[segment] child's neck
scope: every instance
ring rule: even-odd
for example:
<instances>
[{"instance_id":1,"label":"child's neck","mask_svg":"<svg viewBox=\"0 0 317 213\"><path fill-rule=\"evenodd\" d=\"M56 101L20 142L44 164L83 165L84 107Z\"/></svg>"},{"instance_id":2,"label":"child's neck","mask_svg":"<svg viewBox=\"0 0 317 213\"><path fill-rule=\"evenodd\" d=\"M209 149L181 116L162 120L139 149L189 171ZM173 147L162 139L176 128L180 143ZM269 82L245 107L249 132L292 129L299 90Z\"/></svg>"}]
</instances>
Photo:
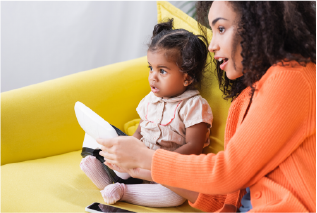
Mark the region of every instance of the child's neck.
<instances>
[{"instance_id":1,"label":"child's neck","mask_svg":"<svg viewBox=\"0 0 317 213\"><path fill-rule=\"evenodd\" d=\"M176 94L172 96L166 97L162 97L162 99L168 99L180 96L181 95L189 89L185 88L185 90L184 90L180 93Z\"/></svg>"}]
</instances>

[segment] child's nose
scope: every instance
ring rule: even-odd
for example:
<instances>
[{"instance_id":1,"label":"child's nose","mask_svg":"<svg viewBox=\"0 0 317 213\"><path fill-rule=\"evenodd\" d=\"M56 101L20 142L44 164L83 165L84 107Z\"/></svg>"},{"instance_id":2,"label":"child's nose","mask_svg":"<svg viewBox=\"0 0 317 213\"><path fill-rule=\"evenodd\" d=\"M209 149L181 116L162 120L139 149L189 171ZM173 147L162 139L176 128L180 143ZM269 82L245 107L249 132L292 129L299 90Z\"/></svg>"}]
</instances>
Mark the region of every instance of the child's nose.
<instances>
[{"instance_id":1,"label":"child's nose","mask_svg":"<svg viewBox=\"0 0 317 213\"><path fill-rule=\"evenodd\" d=\"M157 73L154 71L152 71L149 75L149 80L152 81L157 81Z\"/></svg>"}]
</instances>

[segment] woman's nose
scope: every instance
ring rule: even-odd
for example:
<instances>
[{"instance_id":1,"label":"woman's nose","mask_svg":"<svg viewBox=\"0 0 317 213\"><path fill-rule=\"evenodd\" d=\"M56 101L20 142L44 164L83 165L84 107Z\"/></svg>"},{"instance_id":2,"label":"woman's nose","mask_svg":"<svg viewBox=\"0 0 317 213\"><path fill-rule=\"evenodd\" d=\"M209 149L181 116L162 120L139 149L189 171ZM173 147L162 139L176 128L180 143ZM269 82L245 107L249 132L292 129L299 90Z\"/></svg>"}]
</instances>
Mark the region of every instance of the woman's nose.
<instances>
[{"instance_id":1,"label":"woman's nose","mask_svg":"<svg viewBox=\"0 0 317 213\"><path fill-rule=\"evenodd\" d=\"M213 36L208 47L208 49L210 52L214 52L219 50L220 48L214 37Z\"/></svg>"}]
</instances>

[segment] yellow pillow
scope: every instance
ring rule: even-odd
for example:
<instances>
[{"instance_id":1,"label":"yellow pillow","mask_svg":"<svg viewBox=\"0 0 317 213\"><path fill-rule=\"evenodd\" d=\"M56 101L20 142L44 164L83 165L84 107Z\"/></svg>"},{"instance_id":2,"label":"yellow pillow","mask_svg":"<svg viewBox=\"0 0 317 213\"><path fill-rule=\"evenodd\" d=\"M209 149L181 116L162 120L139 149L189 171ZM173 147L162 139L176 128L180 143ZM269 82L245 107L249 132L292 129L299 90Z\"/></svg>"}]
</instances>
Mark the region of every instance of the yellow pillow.
<instances>
[{"instance_id":1,"label":"yellow pillow","mask_svg":"<svg viewBox=\"0 0 317 213\"><path fill-rule=\"evenodd\" d=\"M225 126L230 102L226 101L222 98L222 93L219 88L217 79L215 75L215 65L211 62L211 68L209 72L205 74L202 84L201 90L200 90L202 97L206 99L211 107L214 117L211 132L211 144L203 150L204 153L216 153L223 150ZM197 21L192 18L168 2L157 1L158 22L162 22L164 20L168 18L174 18L174 28L182 28L194 33L195 34L200 34ZM124 127L128 129L130 127L128 134L132 135L131 132L132 128L136 130L138 124L134 122L130 123L128 122ZM208 29L208 40L210 41L212 33ZM213 58L209 58L209 63Z\"/></svg>"},{"instance_id":2,"label":"yellow pillow","mask_svg":"<svg viewBox=\"0 0 317 213\"><path fill-rule=\"evenodd\" d=\"M135 132L138 127L140 120L141 119L135 119L133 120L128 122L124 124L124 131L127 135L132 136Z\"/></svg>"}]
</instances>

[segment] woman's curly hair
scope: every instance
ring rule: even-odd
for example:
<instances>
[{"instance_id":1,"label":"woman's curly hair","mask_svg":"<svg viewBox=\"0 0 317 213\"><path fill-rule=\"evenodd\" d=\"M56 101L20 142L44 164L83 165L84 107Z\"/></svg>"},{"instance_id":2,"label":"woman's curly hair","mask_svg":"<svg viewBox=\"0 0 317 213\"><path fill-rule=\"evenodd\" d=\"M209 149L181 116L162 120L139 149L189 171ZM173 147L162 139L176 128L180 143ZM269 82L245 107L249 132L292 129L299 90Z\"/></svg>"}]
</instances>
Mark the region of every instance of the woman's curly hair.
<instances>
[{"instance_id":1,"label":"woman's curly hair","mask_svg":"<svg viewBox=\"0 0 317 213\"><path fill-rule=\"evenodd\" d=\"M251 95L254 93L255 89L252 85L260 79L272 65L276 64L283 61L285 62L294 60L303 66L310 62L316 63L316 2L300 1L301 2L289 1L264 1L242 2L233 1L228 3L241 17L237 25L237 36L240 36L242 40L240 44L242 48L241 57L242 55L243 76L235 80L231 80L227 78L225 72L219 68L219 63L215 60L219 85L226 99L233 99L239 95L246 87L251 86ZM209 28L207 19L209 10L213 2L196 2L197 15L197 19L200 24ZM206 35L206 31L200 26L201 31Z\"/></svg>"}]
</instances>

